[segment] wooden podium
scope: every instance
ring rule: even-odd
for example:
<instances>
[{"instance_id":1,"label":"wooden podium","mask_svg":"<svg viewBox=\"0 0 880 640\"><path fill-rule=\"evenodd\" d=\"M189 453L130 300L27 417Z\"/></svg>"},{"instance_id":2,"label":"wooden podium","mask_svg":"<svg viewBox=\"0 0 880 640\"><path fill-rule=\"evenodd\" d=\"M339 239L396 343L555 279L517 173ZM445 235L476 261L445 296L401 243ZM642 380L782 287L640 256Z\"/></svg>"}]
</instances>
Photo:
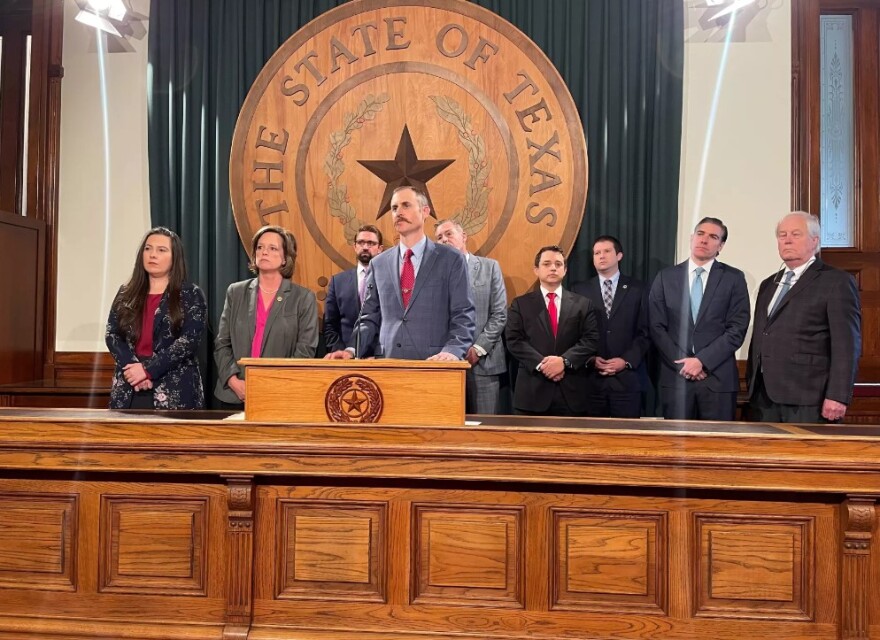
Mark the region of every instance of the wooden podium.
<instances>
[{"instance_id":1,"label":"wooden podium","mask_svg":"<svg viewBox=\"0 0 880 640\"><path fill-rule=\"evenodd\" d=\"M369 360L342 360L243 358L238 362L245 370L246 391L245 420L257 422L343 423L405 424L415 426L464 426L465 408L465 373L469 366L466 362L437 362L387 359Z\"/></svg>"}]
</instances>

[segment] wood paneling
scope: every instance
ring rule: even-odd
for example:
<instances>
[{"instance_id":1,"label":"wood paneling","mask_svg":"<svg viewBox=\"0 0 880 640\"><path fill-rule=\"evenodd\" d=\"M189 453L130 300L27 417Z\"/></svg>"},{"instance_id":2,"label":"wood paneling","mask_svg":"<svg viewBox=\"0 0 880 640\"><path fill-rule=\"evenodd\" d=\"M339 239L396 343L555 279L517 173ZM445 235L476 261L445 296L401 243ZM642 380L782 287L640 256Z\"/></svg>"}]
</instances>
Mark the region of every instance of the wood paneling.
<instances>
[{"instance_id":1,"label":"wood paneling","mask_svg":"<svg viewBox=\"0 0 880 640\"><path fill-rule=\"evenodd\" d=\"M856 236L854 247L826 249L820 255L827 263L851 272L857 279L862 304L862 350L858 379L864 382L880 382L880 248L880 5L874 0L799 0L791 3L792 11L792 209L811 212L821 217L820 123L820 15L846 13L853 17L854 77L854 130L856 147L854 161Z\"/></svg>"},{"instance_id":2,"label":"wood paneling","mask_svg":"<svg viewBox=\"0 0 880 640\"><path fill-rule=\"evenodd\" d=\"M553 510L554 552L553 609L608 611L624 610L638 612L664 613L667 608L667 512L656 513L613 511L602 512Z\"/></svg>"},{"instance_id":3,"label":"wood paneling","mask_svg":"<svg viewBox=\"0 0 880 640\"><path fill-rule=\"evenodd\" d=\"M523 510L500 507L465 505L451 506L439 504L425 505L417 504L413 506L414 528L413 570L412 583L414 603L442 603L474 606L485 605L520 607L524 606Z\"/></svg>"},{"instance_id":4,"label":"wood paneling","mask_svg":"<svg viewBox=\"0 0 880 640\"><path fill-rule=\"evenodd\" d=\"M34 590L75 591L75 568L77 529L77 497L73 495L12 494L0 494L0 587L15 588L24 585Z\"/></svg>"},{"instance_id":5,"label":"wood paneling","mask_svg":"<svg viewBox=\"0 0 880 640\"><path fill-rule=\"evenodd\" d=\"M0 277L0 298L3 302L4 311L0 313L0 385L33 380L38 377L42 366L41 335L42 323L43 264L44 255L43 224L25 217L0 212L0 272L14 277Z\"/></svg>"},{"instance_id":6,"label":"wood paneling","mask_svg":"<svg viewBox=\"0 0 880 640\"><path fill-rule=\"evenodd\" d=\"M166 497L102 496L100 585L99 591L108 592L149 594L160 593L176 595L206 595L206 585L207 549L205 545L208 503L206 499L195 500L177 497Z\"/></svg>"},{"instance_id":7,"label":"wood paneling","mask_svg":"<svg viewBox=\"0 0 880 640\"><path fill-rule=\"evenodd\" d=\"M349 502L311 502L279 500L276 505L278 512L278 557L276 597L280 599L322 598L385 602L384 584L386 539L385 504Z\"/></svg>"},{"instance_id":8,"label":"wood paneling","mask_svg":"<svg viewBox=\"0 0 880 640\"><path fill-rule=\"evenodd\" d=\"M191 639L427 640L440 637L492 640L615 638L619 640L658 638L733 640L757 638L870 640L880 628L880 555L876 551L880 427L814 427L639 421L501 418L471 428L277 424L211 420L212 412L159 412L146 419L133 413L101 411L33 411L0 409L0 638L78 639L104 637ZM4 570L38 575L30 583L3 578ZM67 581L46 599L46 580Z\"/></svg>"},{"instance_id":9,"label":"wood paneling","mask_svg":"<svg viewBox=\"0 0 880 640\"><path fill-rule=\"evenodd\" d=\"M814 594L812 590L815 552L812 520L800 518L764 518L755 516L699 513L695 515L695 539L698 545L695 583L696 615L770 619L811 620Z\"/></svg>"}]
</instances>

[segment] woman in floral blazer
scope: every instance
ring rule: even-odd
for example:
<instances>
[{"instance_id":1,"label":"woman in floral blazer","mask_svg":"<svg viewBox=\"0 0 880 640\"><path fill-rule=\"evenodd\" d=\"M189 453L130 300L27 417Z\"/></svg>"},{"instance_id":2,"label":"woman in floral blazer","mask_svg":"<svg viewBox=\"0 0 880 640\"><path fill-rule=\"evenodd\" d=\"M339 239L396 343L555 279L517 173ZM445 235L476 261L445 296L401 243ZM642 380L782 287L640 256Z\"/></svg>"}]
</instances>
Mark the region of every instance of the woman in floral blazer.
<instances>
[{"instance_id":1,"label":"woman in floral blazer","mask_svg":"<svg viewBox=\"0 0 880 640\"><path fill-rule=\"evenodd\" d=\"M110 408L171 409L199 409L204 407L204 393L196 355L206 327L206 303L203 293L195 284L187 282L186 265L181 240L175 233L163 227L156 227L147 232L142 240L130 281L121 287L111 307L106 334L106 344L116 363L110 398Z\"/></svg>"}]
</instances>

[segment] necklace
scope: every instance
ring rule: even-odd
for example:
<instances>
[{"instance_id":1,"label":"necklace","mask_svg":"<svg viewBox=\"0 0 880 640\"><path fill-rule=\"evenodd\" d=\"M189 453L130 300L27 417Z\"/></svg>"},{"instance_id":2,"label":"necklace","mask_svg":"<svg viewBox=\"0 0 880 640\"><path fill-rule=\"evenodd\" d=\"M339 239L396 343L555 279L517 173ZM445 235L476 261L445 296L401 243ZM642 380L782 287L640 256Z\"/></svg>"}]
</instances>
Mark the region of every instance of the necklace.
<instances>
[{"instance_id":1,"label":"necklace","mask_svg":"<svg viewBox=\"0 0 880 640\"><path fill-rule=\"evenodd\" d=\"M268 290L261 286L259 287L262 292L268 295L274 295L277 290Z\"/></svg>"}]
</instances>

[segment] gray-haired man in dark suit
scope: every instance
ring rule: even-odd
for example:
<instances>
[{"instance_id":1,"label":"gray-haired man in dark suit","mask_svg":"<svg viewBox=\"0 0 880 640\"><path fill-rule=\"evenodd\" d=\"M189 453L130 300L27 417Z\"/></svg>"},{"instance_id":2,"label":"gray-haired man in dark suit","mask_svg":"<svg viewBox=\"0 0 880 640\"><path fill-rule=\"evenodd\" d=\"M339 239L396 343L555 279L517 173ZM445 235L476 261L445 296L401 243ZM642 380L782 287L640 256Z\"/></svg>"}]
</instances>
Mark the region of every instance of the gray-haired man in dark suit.
<instances>
[{"instance_id":1,"label":"gray-haired man in dark suit","mask_svg":"<svg viewBox=\"0 0 880 640\"><path fill-rule=\"evenodd\" d=\"M501 377L507 370L505 352L501 338L507 321L507 303L506 290L499 264L495 259L479 257L469 253L467 247L467 235L459 222L452 220L440 220L435 225L435 235L438 243L454 248L464 254L467 261L469 278L476 309L476 321L475 340L468 350L465 357L472 367L467 373L466 386L466 404L468 413L487 414L500 414Z\"/></svg>"},{"instance_id":2,"label":"gray-haired man in dark suit","mask_svg":"<svg viewBox=\"0 0 880 640\"><path fill-rule=\"evenodd\" d=\"M810 423L842 420L852 397L861 345L861 317L859 296L855 280L849 273L825 264L817 256L820 244L820 225L817 217L804 212L795 212L784 217L777 225L776 234L779 253L786 267L761 282L756 302L754 327L747 369L751 418L757 421Z\"/></svg>"}]
</instances>

